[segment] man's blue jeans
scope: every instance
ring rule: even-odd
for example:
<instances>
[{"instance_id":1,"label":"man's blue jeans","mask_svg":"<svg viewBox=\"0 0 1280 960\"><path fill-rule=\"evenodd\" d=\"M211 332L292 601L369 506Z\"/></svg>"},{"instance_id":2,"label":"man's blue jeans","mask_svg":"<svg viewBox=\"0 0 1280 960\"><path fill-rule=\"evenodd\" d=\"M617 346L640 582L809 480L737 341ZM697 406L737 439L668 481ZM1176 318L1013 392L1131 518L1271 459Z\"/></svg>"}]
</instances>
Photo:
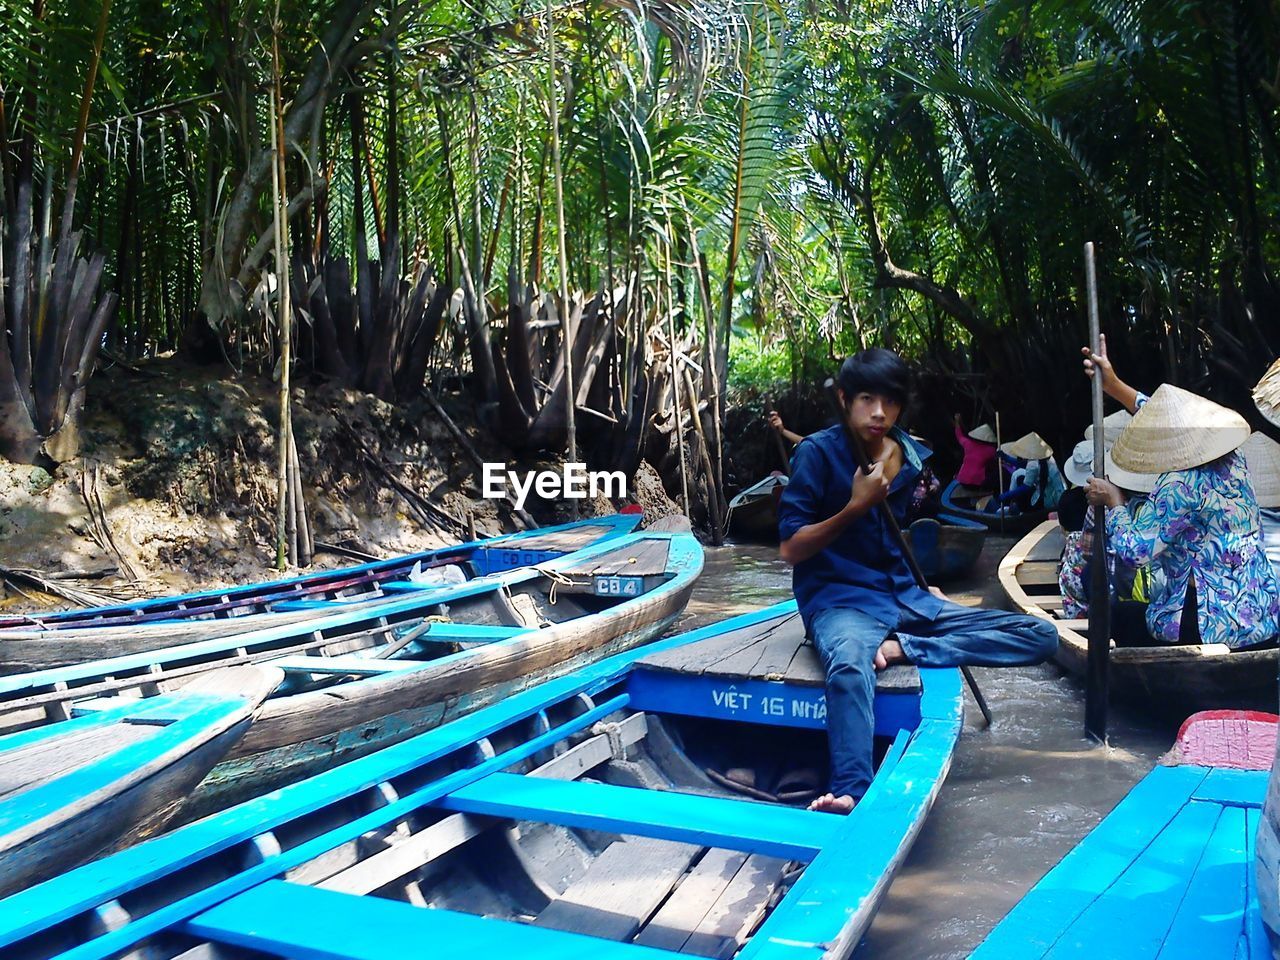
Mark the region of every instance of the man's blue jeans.
<instances>
[{"instance_id":1,"label":"man's blue jeans","mask_svg":"<svg viewBox=\"0 0 1280 960\"><path fill-rule=\"evenodd\" d=\"M1058 643L1057 629L1049 622L1021 614L975 608L947 602L933 621L902 608L897 624L888 624L852 608L827 608L813 615L806 626L825 667L828 735L831 760L831 793L861 798L872 781L875 678L874 657L882 641L894 632L911 662L920 667L1015 666L1042 663L1054 654Z\"/></svg>"}]
</instances>

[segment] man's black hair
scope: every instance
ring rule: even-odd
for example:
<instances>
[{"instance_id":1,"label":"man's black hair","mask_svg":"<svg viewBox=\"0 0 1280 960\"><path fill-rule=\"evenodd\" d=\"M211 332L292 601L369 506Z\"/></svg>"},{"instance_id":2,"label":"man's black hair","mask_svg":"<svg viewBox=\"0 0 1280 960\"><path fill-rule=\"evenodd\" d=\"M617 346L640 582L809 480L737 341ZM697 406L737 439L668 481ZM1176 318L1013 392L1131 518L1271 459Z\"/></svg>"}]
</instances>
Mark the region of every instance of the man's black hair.
<instances>
[{"instance_id":1,"label":"man's black hair","mask_svg":"<svg viewBox=\"0 0 1280 960\"><path fill-rule=\"evenodd\" d=\"M1077 532L1083 529L1088 507L1084 487L1073 487L1062 493L1057 506L1059 522L1063 529L1070 532Z\"/></svg>"},{"instance_id":2,"label":"man's black hair","mask_svg":"<svg viewBox=\"0 0 1280 960\"><path fill-rule=\"evenodd\" d=\"M911 371L906 362L893 351L881 348L868 348L846 359L841 366L837 378L837 385L844 393L846 401L851 401L857 394L865 392L885 396L905 406L909 399L911 387Z\"/></svg>"}]
</instances>

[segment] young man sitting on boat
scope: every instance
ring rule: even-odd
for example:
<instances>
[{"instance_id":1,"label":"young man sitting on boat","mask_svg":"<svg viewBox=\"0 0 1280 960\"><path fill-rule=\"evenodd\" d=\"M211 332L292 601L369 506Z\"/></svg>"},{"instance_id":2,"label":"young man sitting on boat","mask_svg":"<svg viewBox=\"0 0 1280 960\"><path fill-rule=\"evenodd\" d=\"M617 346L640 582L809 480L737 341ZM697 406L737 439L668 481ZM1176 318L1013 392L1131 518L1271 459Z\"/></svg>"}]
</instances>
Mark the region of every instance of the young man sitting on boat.
<instances>
[{"instance_id":1,"label":"young man sitting on boat","mask_svg":"<svg viewBox=\"0 0 1280 960\"><path fill-rule=\"evenodd\" d=\"M971 608L951 602L936 588L918 587L879 505L886 502L901 523L916 479L929 452L896 426L909 394L910 370L892 351L870 348L845 361L836 380L843 422L807 437L795 451L791 479L779 507L780 556L793 567L793 587L801 615L825 667L831 776L830 792L814 801L810 809L848 814L871 783L873 774L873 706L876 671L900 662L932 667L1028 665L1043 662L1054 653L1059 639L1052 624L1029 616ZM851 441L856 436L872 466L869 472L860 471Z\"/></svg>"}]
</instances>

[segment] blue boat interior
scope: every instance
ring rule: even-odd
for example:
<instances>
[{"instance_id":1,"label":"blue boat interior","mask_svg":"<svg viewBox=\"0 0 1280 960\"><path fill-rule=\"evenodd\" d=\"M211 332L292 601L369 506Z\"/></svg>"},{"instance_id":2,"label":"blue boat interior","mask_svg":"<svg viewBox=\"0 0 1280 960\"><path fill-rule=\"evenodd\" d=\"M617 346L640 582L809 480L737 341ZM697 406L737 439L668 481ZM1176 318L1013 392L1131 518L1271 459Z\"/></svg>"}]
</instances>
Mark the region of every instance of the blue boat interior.
<instances>
[{"instance_id":1,"label":"blue boat interior","mask_svg":"<svg viewBox=\"0 0 1280 960\"><path fill-rule=\"evenodd\" d=\"M1220 957L1235 960L1271 960L1272 950L1260 915L1255 872L1255 846L1269 772L1190 766L1156 766L1100 824L1026 895L972 956L976 960L1123 957L1127 960L1197 960Z\"/></svg>"},{"instance_id":2,"label":"blue boat interior","mask_svg":"<svg viewBox=\"0 0 1280 960\"><path fill-rule=\"evenodd\" d=\"M514 696L494 707L229 810L0 902L0 953L8 960L105 957L133 949L153 960L208 958L454 956L501 948L515 956L656 958L661 955L818 958L847 931L858 906L882 895L885 876L913 837L945 774L960 726L961 691L956 671L889 670L876 694L877 776L863 804L849 817L807 811L804 803L825 788L827 773L820 671L792 603L618 656Z\"/></svg>"}]
</instances>

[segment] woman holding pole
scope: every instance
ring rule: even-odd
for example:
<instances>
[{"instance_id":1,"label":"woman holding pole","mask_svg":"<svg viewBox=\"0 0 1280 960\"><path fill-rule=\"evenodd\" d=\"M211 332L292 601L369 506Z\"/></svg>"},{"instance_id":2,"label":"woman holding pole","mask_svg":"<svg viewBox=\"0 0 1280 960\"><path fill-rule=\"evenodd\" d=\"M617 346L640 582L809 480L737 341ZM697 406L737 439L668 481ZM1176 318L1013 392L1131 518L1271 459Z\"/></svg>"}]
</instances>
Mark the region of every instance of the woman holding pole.
<instances>
[{"instance_id":1,"label":"woman holding pole","mask_svg":"<svg viewBox=\"0 0 1280 960\"><path fill-rule=\"evenodd\" d=\"M1116 556L1132 564L1155 563L1163 574L1147 608L1143 636L1114 638L1118 644L1189 643L1222 643L1236 650L1272 644L1280 637L1280 601L1275 574L1263 551L1259 508L1241 446L1251 433L1245 420L1237 413L1187 391L1165 383L1149 399L1121 380L1108 360L1104 337L1097 352L1084 348L1086 375L1100 380L1102 389L1136 415L1110 452L1117 465L1134 473L1158 474L1148 509L1133 517L1122 508L1120 490L1107 479L1091 479L1086 490L1089 502L1106 508L1106 532Z\"/></svg>"}]
</instances>

